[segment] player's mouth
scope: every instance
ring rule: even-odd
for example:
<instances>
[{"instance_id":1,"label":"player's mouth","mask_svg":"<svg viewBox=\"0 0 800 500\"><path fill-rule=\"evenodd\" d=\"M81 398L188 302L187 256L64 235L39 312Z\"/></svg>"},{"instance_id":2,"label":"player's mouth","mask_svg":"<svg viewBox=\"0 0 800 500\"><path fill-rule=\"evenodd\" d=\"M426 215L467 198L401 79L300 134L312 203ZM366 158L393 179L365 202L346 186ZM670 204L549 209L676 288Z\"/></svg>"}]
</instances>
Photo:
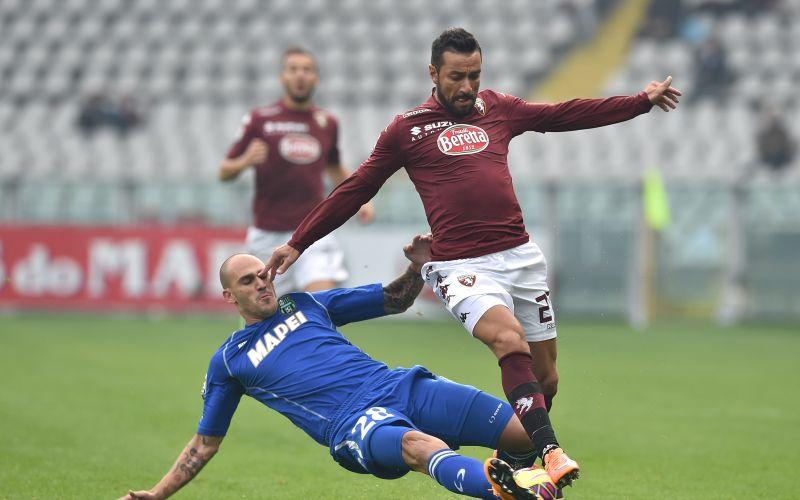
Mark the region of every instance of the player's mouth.
<instances>
[{"instance_id":1,"label":"player's mouth","mask_svg":"<svg viewBox=\"0 0 800 500\"><path fill-rule=\"evenodd\" d=\"M266 293L259 295L258 300L261 301L265 301L271 298L272 296L272 294L268 292L266 292Z\"/></svg>"},{"instance_id":2,"label":"player's mouth","mask_svg":"<svg viewBox=\"0 0 800 500\"><path fill-rule=\"evenodd\" d=\"M475 97L469 96L460 96L455 98L455 103L462 104L469 104L474 103L475 99Z\"/></svg>"}]
</instances>

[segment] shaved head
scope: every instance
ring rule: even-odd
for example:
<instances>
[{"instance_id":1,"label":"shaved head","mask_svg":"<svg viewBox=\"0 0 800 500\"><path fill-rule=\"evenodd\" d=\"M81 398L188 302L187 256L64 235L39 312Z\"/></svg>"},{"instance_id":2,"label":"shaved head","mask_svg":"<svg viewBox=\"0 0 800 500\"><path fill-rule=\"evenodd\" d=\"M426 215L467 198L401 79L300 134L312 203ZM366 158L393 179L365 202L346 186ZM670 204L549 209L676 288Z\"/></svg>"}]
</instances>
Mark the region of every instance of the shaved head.
<instances>
[{"instance_id":1,"label":"shaved head","mask_svg":"<svg viewBox=\"0 0 800 500\"><path fill-rule=\"evenodd\" d=\"M222 296L225 301L235 305L248 325L262 320L274 314L277 308L277 299L272 281L267 278L261 278L257 275L264 267L264 263L256 256L245 253L239 253L231 256L224 261L220 267L219 272L220 282L223 288Z\"/></svg>"},{"instance_id":2,"label":"shaved head","mask_svg":"<svg viewBox=\"0 0 800 500\"><path fill-rule=\"evenodd\" d=\"M219 276L220 282L223 288L229 288L235 278L236 271L255 261L256 261L263 267L264 265L262 261L252 254L242 253L237 253L227 258L222 264L219 270Z\"/></svg>"}]
</instances>

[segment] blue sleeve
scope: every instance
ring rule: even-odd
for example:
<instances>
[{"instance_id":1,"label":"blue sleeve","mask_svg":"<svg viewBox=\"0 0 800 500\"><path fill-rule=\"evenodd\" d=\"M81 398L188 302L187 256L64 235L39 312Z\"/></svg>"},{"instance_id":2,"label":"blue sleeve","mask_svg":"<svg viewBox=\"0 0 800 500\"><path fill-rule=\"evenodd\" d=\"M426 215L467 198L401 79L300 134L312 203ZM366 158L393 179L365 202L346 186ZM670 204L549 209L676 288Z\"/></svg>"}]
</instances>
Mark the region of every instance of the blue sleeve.
<instances>
[{"instance_id":1,"label":"blue sleeve","mask_svg":"<svg viewBox=\"0 0 800 500\"><path fill-rule=\"evenodd\" d=\"M227 432L233 415L244 391L240 383L229 374L222 358L222 353L218 352L212 357L206 377L202 394L204 402L203 413L198 426L197 433L202 435L217 436L224 436Z\"/></svg>"},{"instance_id":2,"label":"blue sleeve","mask_svg":"<svg viewBox=\"0 0 800 500\"><path fill-rule=\"evenodd\" d=\"M383 288L381 284L372 284L353 288L342 288L310 293L314 299L327 309L330 318L337 327L349 323L379 317L386 315L384 308L384 299Z\"/></svg>"}]
</instances>

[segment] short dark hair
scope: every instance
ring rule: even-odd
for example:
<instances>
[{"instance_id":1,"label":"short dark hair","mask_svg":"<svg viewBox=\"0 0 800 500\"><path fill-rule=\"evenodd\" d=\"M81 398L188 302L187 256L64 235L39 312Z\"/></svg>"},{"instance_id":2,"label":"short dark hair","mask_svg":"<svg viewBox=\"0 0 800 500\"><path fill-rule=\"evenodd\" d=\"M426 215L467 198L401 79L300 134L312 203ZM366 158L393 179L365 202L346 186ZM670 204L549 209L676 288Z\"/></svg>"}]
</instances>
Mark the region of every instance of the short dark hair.
<instances>
[{"instance_id":1,"label":"short dark hair","mask_svg":"<svg viewBox=\"0 0 800 500\"><path fill-rule=\"evenodd\" d=\"M305 55L309 57L313 60L316 69L317 64L316 59L313 53L309 50L301 46L295 45L289 47L285 49L281 57L281 68L285 63L287 58L292 55Z\"/></svg>"},{"instance_id":2,"label":"short dark hair","mask_svg":"<svg viewBox=\"0 0 800 500\"><path fill-rule=\"evenodd\" d=\"M478 42L473 35L462 28L449 28L443 32L433 41L431 49L431 65L435 67L438 72L443 63L443 52L450 51L462 54L471 54L477 51L482 55L481 48Z\"/></svg>"}]
</instances>

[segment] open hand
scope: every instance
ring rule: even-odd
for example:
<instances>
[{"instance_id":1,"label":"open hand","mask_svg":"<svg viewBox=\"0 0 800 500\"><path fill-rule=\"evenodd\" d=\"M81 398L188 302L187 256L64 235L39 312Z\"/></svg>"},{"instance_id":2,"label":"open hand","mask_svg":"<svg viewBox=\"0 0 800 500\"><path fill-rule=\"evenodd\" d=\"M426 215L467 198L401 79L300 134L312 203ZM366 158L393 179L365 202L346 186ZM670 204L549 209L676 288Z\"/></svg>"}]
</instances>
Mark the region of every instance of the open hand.
<instances>
[{"instance_id":1,"label":"open hand","mask_svg":"<svg viewBox=\"0 0 800 500\"><path fill-rule=\"evenodd\" d=\"M668 76L663 82L651 81L644 90L647 94L650 101L654 106L660 107L663 111L668 112L672 109L675 109L678 102L678 97L683 95L678 89L671 86L672 80L672 76Z\"/></svg>"}]
</instances>

